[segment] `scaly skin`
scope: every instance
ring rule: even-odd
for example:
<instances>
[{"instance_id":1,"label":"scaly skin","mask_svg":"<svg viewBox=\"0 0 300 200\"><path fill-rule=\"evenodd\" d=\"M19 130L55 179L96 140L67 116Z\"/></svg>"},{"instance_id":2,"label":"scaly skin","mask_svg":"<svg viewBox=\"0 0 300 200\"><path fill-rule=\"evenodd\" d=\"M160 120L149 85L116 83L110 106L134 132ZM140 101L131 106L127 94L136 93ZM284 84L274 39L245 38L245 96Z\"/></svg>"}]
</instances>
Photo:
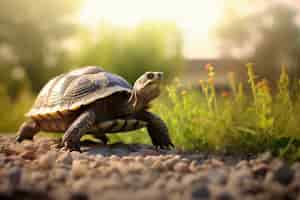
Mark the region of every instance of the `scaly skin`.
<instances>
[{"instance_id":1,"label":"scaly skin","mask_svg":"<svg viewBox=\"0 0 300 200\"><path fill-rule=\"evenodd\" d=\"M26 139L32 140L34 136L34 135L40 131L40 128L38 124L34 121L27 121L23 123L19 129L16 139L17 142L21 142Z\"/></svg>"},{"instance_id":2,"label":"scaly skin","mask_svg":"<svg viewBox=\"0 0 300 200\"><path fill-rule=\"evenodd\" d=\"M80 140L81 136L87 132L94 124L96 120L96 115L94 111L95 110L90 109L83 112L72 124L67 130L64 135L62 141L63 146L71 151L80 151Z\"/></svg>"},{"instance_id":3,"label":"scaly skin","mask_svg":"<svg viewBox=\"0 0 300 200\"><path fill-rule=\"evenodd\" d=\"M139 121L140 120L147 122L147 125L146 125L148 133L152 141L153 145L159 148L165 149L169 149L170 147L174 147L174 145L171 141L170 136L169 138L169 133L168 129L166 125L162 119L156 115L150 112L146 111L142 111L138 113L137 112L136 117Z\"/></svg>"},{"instance_id":4,"label":"scaly skin","mask_svg":"<svg viewBox=\"0 0 300 200\"><path fill-rule=\"evenodd\" d=\"M150 137L154 146L163 149L167 149L174 146L170 139L167 127L161 118L150 112L146 111L142 111L130 118L136 118L137 122L142 121L146 122L146 126ZM69 128L64 135L62 144L68 149L72 151L80 151L80 140L81 136L88 132L92 127L95 127L95 122L100 120L96 120L96 115L92 109L85 112L78 117ZM102 140L106 137L102 132L97 136ZM116 119L110 121L117 123L118 120L122 121L122 119ZM98 122L96 126L101 127L101 123ZM108 141L104 139L105 144ZM107 121L103 121L103 123L107 123ZM98 131L94 130L95 134ZM123 121L127 122L125 118ZM118 132L123 130L121 128ZM141 127L136 127L139 128Z\"/></svg>"}]
</instances>

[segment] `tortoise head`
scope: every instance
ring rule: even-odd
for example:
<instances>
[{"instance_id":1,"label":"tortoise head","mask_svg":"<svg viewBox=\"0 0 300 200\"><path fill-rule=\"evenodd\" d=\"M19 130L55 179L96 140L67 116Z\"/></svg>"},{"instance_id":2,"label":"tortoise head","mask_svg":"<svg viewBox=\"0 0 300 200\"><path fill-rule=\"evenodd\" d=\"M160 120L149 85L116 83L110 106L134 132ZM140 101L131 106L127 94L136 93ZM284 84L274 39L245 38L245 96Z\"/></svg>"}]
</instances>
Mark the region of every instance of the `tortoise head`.
<instances>
[{"instance_id":1,"label":"tortoise head","mask_svg":"<svg viewBox=\"0 0 300 200\"><path fill-rule=\"evenodd\" d=\"M159 96L161 83L163 79L163 72L146 72L141 76L137 79L134 85L132 94L129 101L133 102L134 107L142 108L148 105L150 101L154 99Z\"/></svg>"}]
</instances>

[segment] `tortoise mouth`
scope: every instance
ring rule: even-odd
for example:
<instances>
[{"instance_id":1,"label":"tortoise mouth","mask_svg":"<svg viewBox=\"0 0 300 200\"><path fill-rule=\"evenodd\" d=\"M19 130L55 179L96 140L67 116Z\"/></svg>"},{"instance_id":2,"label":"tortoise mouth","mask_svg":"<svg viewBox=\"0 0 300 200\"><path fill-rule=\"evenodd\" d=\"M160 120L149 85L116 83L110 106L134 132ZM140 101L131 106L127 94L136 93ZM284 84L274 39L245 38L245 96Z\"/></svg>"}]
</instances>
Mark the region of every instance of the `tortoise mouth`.
<instances>
[{"instance_id":1,"label":"tortoise mouth","mask_svg":"<svg viewBox=\"0 0 300 200\"><path fill-rule=\"evenodd\" d=\"M145 83L144 88L151 86L152 88L153 86L160 87L161 86L162 80L160 77L159 79L155 79L149 80Z\"/></svg>"}]
</instances>

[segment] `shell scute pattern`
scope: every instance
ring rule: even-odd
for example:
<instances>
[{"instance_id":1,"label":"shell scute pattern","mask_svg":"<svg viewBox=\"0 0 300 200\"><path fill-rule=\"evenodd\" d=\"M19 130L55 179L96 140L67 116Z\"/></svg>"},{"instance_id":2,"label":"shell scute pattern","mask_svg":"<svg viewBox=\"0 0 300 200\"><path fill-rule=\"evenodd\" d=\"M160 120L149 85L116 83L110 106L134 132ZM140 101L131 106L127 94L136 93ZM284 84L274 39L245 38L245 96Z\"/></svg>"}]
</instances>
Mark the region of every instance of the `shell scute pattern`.
<instances>
[{"instance_id":1,"label":"shell scute pattern","mask_svg":"<svg viewBox=\"0 0 300 200\"><path fill-rule=\"evenodd\" d=\"M129 83L121 77L105 72L102 68L94 67L85 67L56 77L49 81L44 87L39 94L33 107L26 115L27 116L35 118L49 118L48 116L53 117L65 114L69 111L78 109L81 105L87 105L97 100L108 96L116 92L122 91L131 92L131 87Z\"/></svg>"}]
</instances>

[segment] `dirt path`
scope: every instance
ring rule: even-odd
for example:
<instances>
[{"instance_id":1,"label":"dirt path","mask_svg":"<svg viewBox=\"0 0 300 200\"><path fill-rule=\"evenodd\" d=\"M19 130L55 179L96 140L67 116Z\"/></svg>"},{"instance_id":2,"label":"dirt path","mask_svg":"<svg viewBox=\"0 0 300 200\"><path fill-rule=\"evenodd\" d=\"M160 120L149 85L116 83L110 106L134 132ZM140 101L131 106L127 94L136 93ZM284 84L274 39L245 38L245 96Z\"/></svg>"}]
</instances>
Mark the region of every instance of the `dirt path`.
<instances>
[{"instance_id":1,"label":"dirt path","mask_svg":"<svg viewBox=\"0 0 300 200\"><path fill-rule=\"evenodd\" d=\"M72 199L76 200L95 199L141 199L145 200L152 199L160 199L164 200L171 199L217 199L221 200L244 199L299 199L300 185L300 163L295 163L290 167L281 161L273 158L268 154L263 154L256 158L252 158L240 156L181 153L174 151L165 151L157 152L149 145L132 145L118 144L107 146L100 145L84 146L83 153L73 152L65 152L56 148L56 141L52 139L38 138L33 142L28 141L16 145L14 138L7 136L0 136L0 199Z\"/></svg>"}]
</instances>

